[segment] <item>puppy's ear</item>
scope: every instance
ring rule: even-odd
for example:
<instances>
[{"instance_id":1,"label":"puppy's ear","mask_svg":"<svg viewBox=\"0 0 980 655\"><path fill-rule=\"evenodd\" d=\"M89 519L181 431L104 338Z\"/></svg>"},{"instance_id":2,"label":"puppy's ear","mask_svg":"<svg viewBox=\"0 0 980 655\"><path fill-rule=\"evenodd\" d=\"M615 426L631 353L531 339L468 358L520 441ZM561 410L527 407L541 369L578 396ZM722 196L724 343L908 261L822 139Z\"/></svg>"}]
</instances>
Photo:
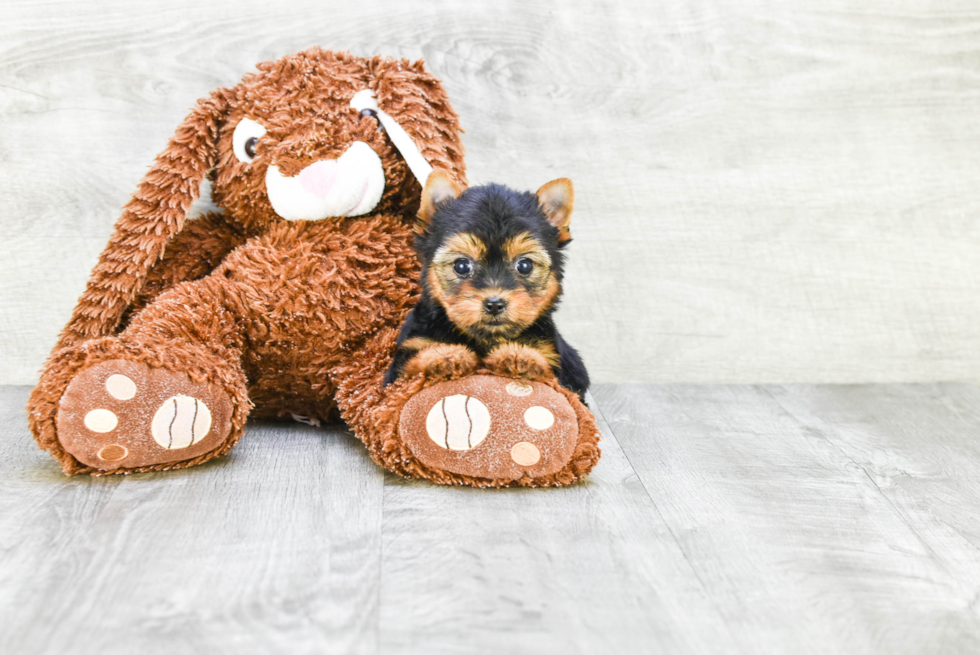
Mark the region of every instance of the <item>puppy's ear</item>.
<instances>
[{"instance_id":1,"label":"puppy's ear","mask_svg":"<svg viewBox=\"0 0 980 655\"><path fill-rule=\"evenodd\" d=\"M428 229L431 219L441 204L453 199L458 198L462 191L461 187L455 183L448 173L442 170L435 170L430 174L422 192L420 208L418 214L419 221L417 225L417 231L422 234Z\"/></svg>"},{"instance_id":2,"label":"puppy's ear","mask_svg":"<svg viewBox=\"0 0 980 655\"><path fill-rule=\"evenodd\" d=\"M543 212L548 222L559 230L558 241L562 246L571 240L569 226L574 203L574 192L571 180L567 178L560 178L544 184L536 193Z\"/></svg>"},{"instance_id":3,"label":"puppy's ear","mask_svg":"<svg viewBox=\"0 0 980 655\"><path fill-rule=\"evenodd\" d=\"M152 167L139 184L132 198L125 206L107 246L102 252L70 320L60 335L58 348L91 338L109 335L116 331L125 312L141 290L151 267L161 259L168 244L183 227L187 211L199 194L201 182L218 163L217 143L219 127L227 113L232 92L220 87L208 97L200 100L176 131L165 150L158 155Z\"/></svg>"}]
</instances>

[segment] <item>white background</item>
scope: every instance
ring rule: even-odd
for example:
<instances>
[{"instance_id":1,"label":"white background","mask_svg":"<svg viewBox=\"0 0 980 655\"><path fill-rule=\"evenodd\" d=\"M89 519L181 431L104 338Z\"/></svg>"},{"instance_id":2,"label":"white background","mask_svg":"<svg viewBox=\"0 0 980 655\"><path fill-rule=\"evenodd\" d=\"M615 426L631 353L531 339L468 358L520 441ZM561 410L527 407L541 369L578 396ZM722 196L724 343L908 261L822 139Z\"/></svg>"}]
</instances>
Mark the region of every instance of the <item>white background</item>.
<instances>
[{"instance_id":1,"label":"white background","mask_svg":"<svg viewBox=\"0 0 980 655\"><path fill-rule=\"evenodd\" d=\"M62 2L3 2L0 42L0 383L31 384L78 296L124 202L193 103L215 86L233 84L257 62L314 46L424 59L446 85L463 122L471 183L495 181L530 190L559 175L575 180L577 199L565 300L558 320L568 340L581 349L596 382L842 382L971 379L980 364L980 10L975 1L875 0L810 3L740 0L586 1L537 6L527 1L375 2Z\"/></svg>"}]
</instances>

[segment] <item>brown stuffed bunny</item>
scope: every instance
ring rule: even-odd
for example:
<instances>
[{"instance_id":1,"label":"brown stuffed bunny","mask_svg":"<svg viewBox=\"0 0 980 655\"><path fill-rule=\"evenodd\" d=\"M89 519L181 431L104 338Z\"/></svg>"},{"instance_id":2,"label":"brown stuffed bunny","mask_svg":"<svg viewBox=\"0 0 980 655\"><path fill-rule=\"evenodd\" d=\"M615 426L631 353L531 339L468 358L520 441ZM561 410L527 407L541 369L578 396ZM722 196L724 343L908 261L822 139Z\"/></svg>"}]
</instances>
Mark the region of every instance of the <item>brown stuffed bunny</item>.
<instances>
[{"instance_id":1,"label":"brown stuffed bunny","mask_svg":"<svg viewBox=\"0 0 980 655\"><path fill-rule=\"evenodd\" d=\"M379 464L395 472L449 484L539 486L569 484L588 472L599 458L595 421L578 399L551 380L515 381L480 372L459 379L441 380L414 376L382 388L400 324L418 296L418 263L411 245L422 186L433 165L465 184L465 172L457 118L439 81L417 63L380 57L366 59L315 48L260 65L236 87L217 89L194 108L138 187L120 219L28 403L30 426L40 446L59 460L65 472L101 474L164 470L191 466L228 452L242 435L247 416L343 417ZM213 200L223 211L190 218L186 215L206 177L213 185Z\"/></svg>"}]
</instances>

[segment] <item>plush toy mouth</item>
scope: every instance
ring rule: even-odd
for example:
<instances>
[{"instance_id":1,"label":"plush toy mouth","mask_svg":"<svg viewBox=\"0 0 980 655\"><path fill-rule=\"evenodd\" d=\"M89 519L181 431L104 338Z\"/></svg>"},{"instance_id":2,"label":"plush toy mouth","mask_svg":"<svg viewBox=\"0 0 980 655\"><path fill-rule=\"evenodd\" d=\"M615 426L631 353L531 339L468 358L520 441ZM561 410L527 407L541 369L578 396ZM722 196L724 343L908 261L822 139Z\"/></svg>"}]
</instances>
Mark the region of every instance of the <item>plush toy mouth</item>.
<instances>
[{"instance_id":1,"label":"plush toy mouth","mask_svg":"<svg viewBox=\"0 0 980 655\"><path fill-rule=\"evenodd\" d=\"M269 165L266 175L266 190L275 213L287 220L320 220L330 217L357 216L366 214L374 209L380 201L385 187L383 163L375 151L363 141L355 141L339 159L315 161L293 177L284 176L277 165ZM366 89L355 94L351 101L351 107L358 111L371 109L419 183L423 188L432 169L411 137L397 121L378 107L373 91Z\"/></svg>"},{"instance_id":2,"label":"plush toy mouth","mask_svg":"<svg viewBox=\"0 0 980 655\"><path fill-rule=\"evenodd\" d=\"M364 142L355 141L339 159L317 161L304 168L298 175L290 177L284 176L277 165L269 165L266 174L266 190L274 211L285 220L321 220L329 217L356 216L366 214L376 207L384 193L385 179L382 161L375 151Z\"/></svg>"}]
</instances>

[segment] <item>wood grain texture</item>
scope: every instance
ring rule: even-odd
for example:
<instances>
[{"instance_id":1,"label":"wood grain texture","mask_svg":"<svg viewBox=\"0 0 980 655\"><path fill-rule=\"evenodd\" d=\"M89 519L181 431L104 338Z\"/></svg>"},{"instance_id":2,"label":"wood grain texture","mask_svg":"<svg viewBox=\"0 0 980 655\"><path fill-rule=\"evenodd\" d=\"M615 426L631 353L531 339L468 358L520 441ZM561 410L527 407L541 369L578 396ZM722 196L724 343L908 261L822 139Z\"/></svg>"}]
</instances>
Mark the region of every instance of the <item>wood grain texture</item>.
<instances>
[{"instance_id":1,"label":"wood grain texture","mask_svg":"<svg viewBox=\"0 0 980 655\"><path fill-rule=\"evenodd\" d=\"M565 174L576 182L577 199L566 298L558 320L599 381L917 381L975 378L980 365L980 257L980 196L976 192L980 166L980 9L973 1L882 0L825 2L811 9L779 0L692 0L542 3L451 0L412 6L390 0L371 3L130 1L67 2L6 1L0 29L0 219L0 382L30 383L74 303L121 207L190 105L216 85L233 83L255 63L313 45L425 59L446 84L463 121L472 181L498 181L529 189Z\"/></svg>"},{"instance_id":2,"label":"wood grain texture","mask_svg":"<svg viewBox=\"0 0 980 655\"><path fill-rule=\"evenodd\" d=\"M21 419L28 387L0 388L0 653L383 653L859 653L971 653L980 650L980 444L980 388L962 384L851 386L599 386L590 400L603 434L603 458L587 482L567 489L495 491L438 487L384 475L343 428L264 423L250 425L242 442L228 458L177 472L106 478L64 478L55 462L35 448Z\"/></svg>"},{"instance_id":3,"label":"wood grain texture","mask_svg":"<svg viewBox=\"0 0 980 655\"><path fill-rule=\"evenodd\" d=\"M706 652L731 641L729 631L713 600L601 418L603 459L585 483L567 489L486 491L473 489L445 489L388 475L385 487L381 600L382 652L415 653L555 653Z\"/></svg>"},{"instance_id":4,"label":"wood grain texture","mask_svg":"<svg viewBox=\"0 0 980 655\"><path fill-rule=\"evenodd\" d=\"M980 646L980 620L977 613L980 567L975 520L980 498L980 459L975 437L980 431L980 391L964 384L931 386L803 387L605 386L596 391L597 401L620 445L700 579L711 592L740 652L888 653L975 652Z\"/></svg>"},{"instance_id":5,"label":"wood grain texture","mask_svg":"<svg viewBox=\"0 0 980 655\"><path fill-rule=\"evenodd\" d=\"M328 653L377 653L377 600L383 475L356 440L340 427L318 429L297 424L250 425L248 437L228 457L191 469L158 474L67 478L31 441L22 419L28 388L0 387L0 620L0 653Z\"/></svg>"}]
</instances>

